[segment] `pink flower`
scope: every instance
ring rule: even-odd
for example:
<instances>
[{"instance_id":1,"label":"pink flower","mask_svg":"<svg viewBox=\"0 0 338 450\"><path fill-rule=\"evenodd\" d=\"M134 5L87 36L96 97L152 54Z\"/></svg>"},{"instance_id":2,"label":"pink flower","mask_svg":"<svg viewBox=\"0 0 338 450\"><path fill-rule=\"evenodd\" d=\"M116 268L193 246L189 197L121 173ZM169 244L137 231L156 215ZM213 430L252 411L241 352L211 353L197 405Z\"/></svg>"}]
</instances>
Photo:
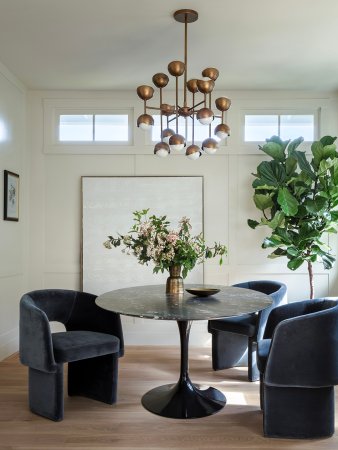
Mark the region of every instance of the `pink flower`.
<instances>
[{"instance_id":1,"label":"pink flower","mask_svg":"<svg viewBox=\"0 0 338 450\"><path fill-rule=\"evenodd\" d=\"M178 238L177 234L173 233L175 232L170 232L167 236L167 241L172 244L175 245L176 242Z\"/></svg>"}]
</instances>

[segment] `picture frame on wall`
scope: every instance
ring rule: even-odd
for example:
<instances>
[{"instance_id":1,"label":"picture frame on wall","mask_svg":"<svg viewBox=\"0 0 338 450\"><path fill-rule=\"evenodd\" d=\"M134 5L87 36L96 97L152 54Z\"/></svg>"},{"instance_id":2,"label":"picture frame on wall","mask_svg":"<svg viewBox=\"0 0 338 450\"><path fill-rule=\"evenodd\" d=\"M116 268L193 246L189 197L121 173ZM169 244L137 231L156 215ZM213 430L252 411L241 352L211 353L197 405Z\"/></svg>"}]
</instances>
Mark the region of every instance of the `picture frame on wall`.
<instances>
[{"instance_id":1,"label":"picture frame on wall","mask_svg":"<svg viewBox=\"0 0 338 450\"><path fill-rule=\"evenodd\" d=\"M4 169L4 220L13 221L19 221L19 175L15 173L9 171Z\"/></svg>"}]
</instances>

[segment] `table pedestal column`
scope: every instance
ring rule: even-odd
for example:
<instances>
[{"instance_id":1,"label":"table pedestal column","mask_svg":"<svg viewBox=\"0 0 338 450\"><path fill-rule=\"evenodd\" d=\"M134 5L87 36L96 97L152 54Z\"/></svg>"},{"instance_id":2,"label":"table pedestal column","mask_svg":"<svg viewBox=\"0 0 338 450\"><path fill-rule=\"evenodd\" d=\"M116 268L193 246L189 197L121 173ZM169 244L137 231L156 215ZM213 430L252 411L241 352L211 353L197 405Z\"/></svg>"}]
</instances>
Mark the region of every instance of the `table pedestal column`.
<instances>
[{"instance_id":1,"label":"table pedestal column","mask_svg":"<svg viewBox=\"0 0 338 450\"><path fill-rule=\"evenodd\" d=\"M165 417L174 418L196 418L211 415L223 408L226 402L225 396L217 389L210 387L202 390L191 382L188 372L189 371L188 356L189 335L192 321L177 321L180 333L181 351L181 359L180 376L177 384L170 384L157 387L147 392L142 398L142 405L151 412Z\"/></svg>"}]
</instances>

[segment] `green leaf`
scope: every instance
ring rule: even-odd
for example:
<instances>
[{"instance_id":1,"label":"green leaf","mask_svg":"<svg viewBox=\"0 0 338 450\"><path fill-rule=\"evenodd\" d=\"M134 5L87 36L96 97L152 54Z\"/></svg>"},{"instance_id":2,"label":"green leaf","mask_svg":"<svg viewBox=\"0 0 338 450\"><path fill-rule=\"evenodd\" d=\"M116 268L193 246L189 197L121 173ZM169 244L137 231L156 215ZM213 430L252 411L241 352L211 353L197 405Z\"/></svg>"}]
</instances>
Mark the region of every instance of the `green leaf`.
<instances>
[{"instance_id":1,"label":"green leaf","mask_svg":"<svg viewBox=\"0 0 338 450\"><path fill-rule=\"evenodd\" d=\"M267 143L272 142L273 142L280 145L283 149L284 151L285 149L290 141L291 140L284 141L278 136L274 135L270 138L267 138L266 141Z\"/></svg>"},{"instance_id":2,"label":"green leaf","mask_svg":"<svg viewBox=\"0 0 338 450\"><path fill-rule=\"evenodd\" d=\"M281 238L282 242L286 245L290 245L292 242L292 237L288 231L284 228L278 228L274 230L274 234L276 234Z\"/></svg>"},{"instance_id":3,"label":"green leaf","mask_svg":"<svg viewBox=\"0 0 338 450\"><path fill-rule=\"evenodd\" d=\"M309 241L313 241L317 239L321 236L321 232L320 232L316 230L315 229L310 231L310 227L306 224L304 224L301 228L297 237L295 240L297 245L301 245Z\"/></svg>"},{"instance_id":4,"label":"green leaf","mask_svg":"<svg viewBox=\"0 0 338 450\"><path fill-rule=\"evenodd\" d=\"M331 211L331 217L333 221L338 221L338 211Z\"/></svg>"},{"instance_id":5,"label":"green leaf","mask_svg":"<svg viewBox=\"0 0 338 450\"><path fill-rule=\"evenodd\" d=\"M317 196L314 200L310 199L307 199L304 203L304 205L307 211L312 214L316 214L323 210L328 205L327 200L326 198L319 196Z\"/></svg>"},{"instance_id":6,"label":"green leaf","mask_svg":"<svg viewBox=\"0 0 338 450\"><path fill-rule=\"evenodd\" d=\"M312 169L310 164L307 160L305 154L305 152L296 151L293 153L297 159L300 169L306 173L312 180L316 180L316 176Z\"/></svg>"},{"instance_id":7,"label":"green leaf","mask_svg":"<svg viewBox=\"0 0 338 450\"><path fill-rule=\"evenodd\" d=\"M283 166L277 162L273 160L274 161L264 161L260 163L257 169L259 175L262 181L269 185L277 186L285 181L286 175L285 170Z\"/></svg>"},{"instance_id":8,"label":"green leaf","mask_svg":"<svg viewBox=\"0 0 338 450\"><path fill-rule=\"evenodd\" d=\"M296 149L304 140L304 138L303 137L299 137L290 142L287 149L288 150L288 154L289 156L293 156L293 153Z\"/></svg>"},{"instance_id":9,"label":"green leaf","mask_svg":"<svg viewBox=\"0 0 338 450\"><path fill-rule=\"evenodd\" d=\"M335 158L333 162L333 165L331 169L331 174L333 182L337 187L338 183L338 158Z\"/></svg>"},{"instance_id":10,"label":"green leaf","mask_svg":"<svg viewBox=\"0 0 338 450\"><path fill-rule=\"evenodd\" d=\"M270 194L254 194L253 198L254 200L254 202L257 208L263 211L266 209L270 208L272 207L274 203L273 202Z\"/></svg>"},{"instance_id":11,"label":"green leaf","mask_svg":"<svg viewBox=\"0 0 338 450\"><path fill-rule=\"evenodd\" d=\"M300 257L295 257L297 258L290 259L290 260L287 265L288 268L293 271L297 269L303 264L304 260L304 259Z\"/></svg>"},{"instance_id":12,"label":"green leaf","mask_svg":"<svg viewBox=\"0 0 338 450\"><path fill-rule=\"evenodd\" d=\"M283 147L278 143L270 141L269 141L261 147L261 150L279 162L281 162L285 161L285 155Z\"/></svg>"},{"instance_id":13,"label":"green leaf","mask_svg":"<svg viewBox=\"0 0 338 450\"><path fill-rule=\"evenodd\" d=\"M270 236L272 237L268 237L263 240L262 247L263 248L275 247L281 245L280 239L277 238L279 237Z\"/></svg>"},{"instance_id":14,"label":"green leaf","mask_svg":"<svg viewBox=\"0 0 338 450\"><path fill-rule=\"evenodd\" d=\"M324 266L324 269L331 269L333 266L334 261L335 263L335 257L334 257L328 253L323 253L321 256L322 261Z\"/></svg>"},{"instance_id":15,"label":"green leaf","mask_svg":"<svg viewBox=\"0 0 338 450\"><path fill-rule=\"evenodd\" d=\"M333 166L333 162L329 160L322 160L320 163L318 173L319 171L319 175L325 175L328 170Z\"/></svg>"},{"instance_id":16,"label":"green leaf","mask_svg":"<svg viewBox=\"0 0 338 450\"><path fill-rule=\"evenodd\" d=\"M255 229L259 224L260 223L256 221L251 219L248 219L247 222L249 227L253 229Z\"/></svg>"},{"instance_id":17,"label":"green leaf","mask_svg":"<svg viewBox=\"0 0 338 450\"><path fill-rule=\"evenodd\" d=\"M298 257L299 253L299 250L295 247L293 246L291 246L287 248L287 254L293 257Z\"/></svg>"},{"instance_id":18,"label":"green leaf","mask_svg":"<svg viewBox=\"0 0 338 450\"><path fill-rule=\"evenodd\" d=\"M278 203L281 207L286 216L293 216L297 214L299 204L297 200L290 192L287 188L282 188L278 190L278 195L277 199Z\"/></svg>"},{"instance_id":19,"label":"green leaf","mask_svg":"<svg viewBox=\"0 0 338 450\"><path fill-rule=\"evenodd\" d=\"M311 177L306 173L304 172L302 172L298 175L297 180L297 185L299 181L301 183L302 183L306 186L311 186L313 181Z\"/></svg>"},{"instance_id":20,"label":"green leaf","mask_svg":"<svg viewBox=\"0 0 338 450\"><path fill-rule=\"evenodd\" d=\"M328 145L324 146L324 158L335 158L337 156L336 149L336 145L334 144L330 144L332 145Z\"/></svg>"},{"instance_id":21,"label":"green leaf","mask_svg":"<svg viewBox=\"0 0 338 450\"><path fill-rule=\"evenodd\" d=\"M252 186L254 189L261 190L275 190L276 188L276 186L273 186L265 184L261 179L258 178L253 181Z\"/></svg>"},{"instance_id":22,"label":"green leaf","mask_svg":"<svg viewBox=\"0 0 338 450\"><path fill-rule=\"evenodd\" d=\"M285 250L281 248L277 248L275 251L268 255L269 260L270 259L274 259L278 257L285 256L286 256L287 253L286 250Z\"/></svg>"},{"instance_id":23,"label":"green leaf","mask_svg":"<svg viewBox=\"0 0 338 450\"><path fill-rule=\"evenodd\" d=\"M298 211L296 215L294 216L297 217L299 219L301 219L305 217L306 215L307 217L308 212L305 207L305 206L301 204L298 209Z\"/></svg>"},{"instance_id":24,"label":"green leaf","mask_svg":"<svg viewBox=\"0 0 338 450\"><path fill-rule=\"evenodd\" d=\"M293 157L290 156L286 158L286 174L289 176L294 172L297 166L297 159L296 159Z\"/></svg>"},{"instance_id":25,"label":"green leaf","mask_svg":"<svg viewBox=\"0 0 338 450\"><path fill-rule=\"evenodd\" d=\"M313 155L314 168L317 169L320 163L320 162L324 157L324 149L323 144L319 141L314 141L311 146L311 150Z\"/></svg>"},{"instance_id":26,"label":"green leaf","mask_svg":"<svg viewBox=\"0 0 338 450\"><path fill-rule=\"evenodd\" d=\"M275 229L279 227L283 224L285 217L284 213L281 211L277 211L273 218L271 219L267 225L274 230Z\"/></svg>"},{"instance_id":27,"label":"green leaf","mask_svg":"<svg viewBox=\"0 0 338 450\"><path fill-rule=\"evenodd\" d=\"M337 138L338 137L325 136L321 138L320 141L321 142L323 146L332 145L335 141Z\"/></svg>"}]
</instances>

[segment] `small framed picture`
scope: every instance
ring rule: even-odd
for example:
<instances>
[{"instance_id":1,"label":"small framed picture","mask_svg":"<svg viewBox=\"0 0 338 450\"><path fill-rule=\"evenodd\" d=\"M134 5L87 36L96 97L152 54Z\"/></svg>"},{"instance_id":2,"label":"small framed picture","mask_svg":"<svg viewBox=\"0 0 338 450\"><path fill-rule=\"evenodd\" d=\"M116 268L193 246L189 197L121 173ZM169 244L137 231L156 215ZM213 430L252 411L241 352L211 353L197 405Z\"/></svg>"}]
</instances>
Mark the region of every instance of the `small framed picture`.
<instances>
[{"instance_id":1,"label":"small framed picture","mask_svg":"<svg viewBox=\"0 0 338 450\"><path fill-rule=\"evenodd\" d=\"M19 175L6 170L4 172L4 220L15 221L19 221Z\"/></svg>"}]
</instances>

